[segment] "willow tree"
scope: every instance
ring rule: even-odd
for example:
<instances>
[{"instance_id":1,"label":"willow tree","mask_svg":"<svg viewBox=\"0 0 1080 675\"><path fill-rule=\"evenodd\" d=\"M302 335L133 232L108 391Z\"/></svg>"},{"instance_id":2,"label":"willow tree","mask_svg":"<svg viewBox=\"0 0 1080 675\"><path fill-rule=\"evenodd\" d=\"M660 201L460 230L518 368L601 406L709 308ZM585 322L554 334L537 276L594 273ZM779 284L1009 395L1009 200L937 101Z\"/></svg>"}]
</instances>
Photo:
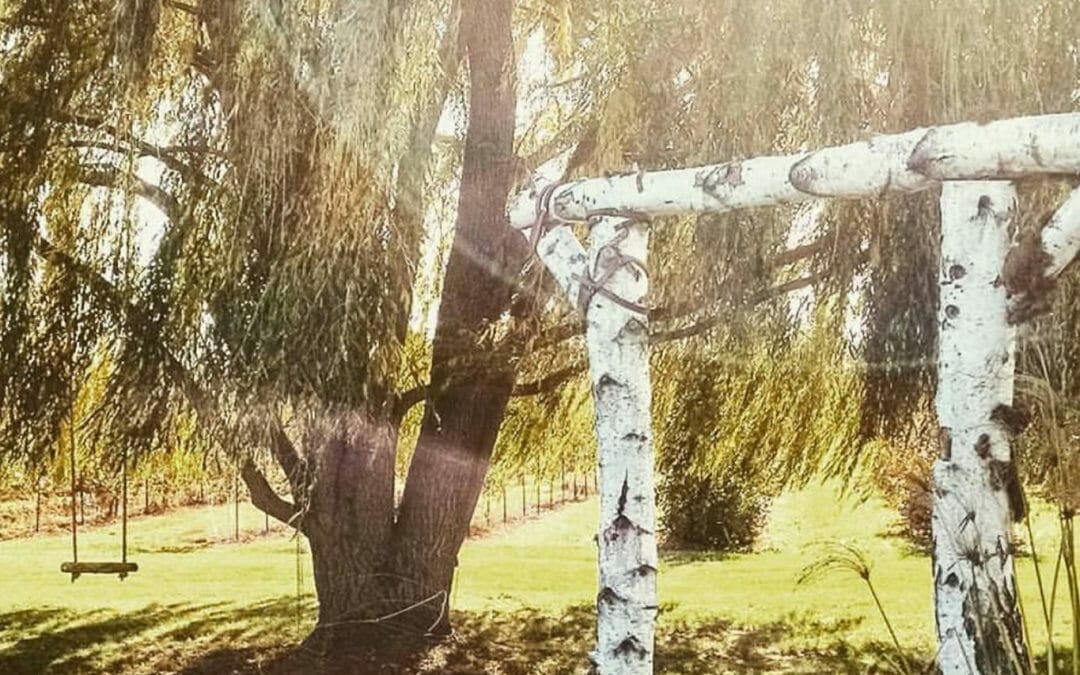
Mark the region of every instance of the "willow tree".
<instances>
[{"instance_id":1,"label":"willow tree","mask_svg":"<svg viewBox=\"0 0 1080 675\"><path fill-rule=\"evenodd\" d=\"M514 122L511 3L477 0L450 7L440 2L301 3L93 1L66 4L27 0L3 4L2 123L3 280L0 430L9 462L47 462L93 364L108 362L108 376L84 429L116 455L134 458L171 446L170 430L194 427L202 447L224 448L239 462L254 505L306 535L310 542L320 609L315 637L330 647L390 635L393 642L446 630L449 582L486 465L461 459L491 451L507 372L445 388L448 344L466 348L504 310L514 272L496 275L486 262L504 254L504 202L510 191ZM451 258L433 369L432 404L399 509L394 500L396 436L401 413L402 354L423 227L424 187L436 125L461 54L467 51L471 109L461 181L459 244ZM268 450L286 477L290 495L275 493L255 456ZM490 410L489 419L469 424L474 412Z\"/></svg>"}]
</instances>

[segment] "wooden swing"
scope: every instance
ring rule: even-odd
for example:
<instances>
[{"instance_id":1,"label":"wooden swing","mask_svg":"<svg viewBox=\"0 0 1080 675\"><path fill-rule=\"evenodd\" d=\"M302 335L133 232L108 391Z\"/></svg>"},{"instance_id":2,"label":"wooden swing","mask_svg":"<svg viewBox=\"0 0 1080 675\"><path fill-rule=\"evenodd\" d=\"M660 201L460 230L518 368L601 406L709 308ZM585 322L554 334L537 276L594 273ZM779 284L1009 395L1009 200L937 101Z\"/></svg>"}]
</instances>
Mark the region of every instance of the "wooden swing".
<instances>
[{"instance_id":1,"label":"wooden swing","mask_svg":"<svg viewBox=\"0 0 1080 675\"><path fill-rule=\"evenodd\" d=\"M121 560L117 562L82 562L78 561L77 526L77 512L76 501L77 487L75 445L72 441L71 448L71 516L73 561L62 563L60 568L61 572L70 574L72 583L82 574L117 574L120 580L125 579L129 574L138 571L138 564L127 561L127 471L126 450L122 459L122 487L121 504L122 538Z\"/></svg>"}]
</instances>

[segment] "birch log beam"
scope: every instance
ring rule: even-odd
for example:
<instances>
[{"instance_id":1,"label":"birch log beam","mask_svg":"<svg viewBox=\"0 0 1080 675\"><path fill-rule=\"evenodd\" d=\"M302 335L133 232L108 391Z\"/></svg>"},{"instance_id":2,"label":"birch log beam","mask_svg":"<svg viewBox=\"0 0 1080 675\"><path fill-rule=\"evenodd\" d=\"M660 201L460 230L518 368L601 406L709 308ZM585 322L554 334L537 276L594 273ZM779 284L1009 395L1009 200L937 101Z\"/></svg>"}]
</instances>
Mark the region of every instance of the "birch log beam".
<instances>
[{"instance_id":1,"label":"birch log beam","mask_svg":"<svg viewBox=\"0 0 1080 675\"><path fill-rule=\"evenodd\" d=\"M1007 179L1043 174L1080 174L1080 112L1007 119L983 124L965 123L873 137L868 140L809 153L738 160L695 168L637 173L581 180L558 186L551 198L551 215L558 220L583 222L591 216L615 212L637 211L652 216L676 215L691 212L724 212L736 209L798 203L825 197L859 199L890 192L913 192L927 189L944 180ZM535 220L535 196L522 193L510 204L510 222L519 229L526 228Z\"/></svg>"},{"instance_id":2,"label":"birch log beam","mask_svg":"<svg viewBox=\"0 0 1080 675\"><path fill-rule=\"evenodd\" d=\"M1031 233L1020 240L1009 253L1006 259L1002 277L1009 294L1009 318L1012 323L1020 324L1050 307L1050 296L1056 279L1080 252L1080 187L1073 190L1040 231Z\"/></svg>"},{"instance_id":3,"label":"birch log beam","mask_svg":"<svg viewBox=\"0 0 1080 675\"><path fill-rule=\"evenodd\" d=\"M1013 402L1015 330L1007 320L1007 297L999 275L1010 245L1009 229L1014 217L1016 191L1009 182L944 182L941 197L942 237L939 320L940 324L938 388L935 401L941 436L940 456L933 466L933 566L940 669L944 675L999 675L1029 672L1018 604L1013 555L1012 523L1023 503L1009 502L1017 487L1008 433L997 420Z\"/></svg>"},{"instance_id":4,"label":"birch log beam","mask_svg":"<svg viewBox=\"0 0 1080 675\"><path fill-rule=\"evenodd\" d=\"M1080 251L1080 187L1073 190L1062 205L1055 213L1041 231L1040 236L1043 248L1049 257L1049 265L1045 273L1049 277L1056 277L1075 259Z\"/></svg>"},{"instance_id":5,"label":"birch log beam","mask_svg":"<svg viewBox=\"0 0 1080 675\"><path fill-rule=\"evenodd\" d=\"M649 371L647 315L626 304L642 304L649 286L645 266L649 231L642 223L616 218L601 218L592 225L589 240L590 280L585 281L586 337L595 409L600 472L599 577L597 640L593 661L600 675L641 675L652 673L654 645L654 624L657 611L656 577L658 564L651 419L651 387ZM606 290L588 293L592 282Z\"/></svg>"}]
</instances>

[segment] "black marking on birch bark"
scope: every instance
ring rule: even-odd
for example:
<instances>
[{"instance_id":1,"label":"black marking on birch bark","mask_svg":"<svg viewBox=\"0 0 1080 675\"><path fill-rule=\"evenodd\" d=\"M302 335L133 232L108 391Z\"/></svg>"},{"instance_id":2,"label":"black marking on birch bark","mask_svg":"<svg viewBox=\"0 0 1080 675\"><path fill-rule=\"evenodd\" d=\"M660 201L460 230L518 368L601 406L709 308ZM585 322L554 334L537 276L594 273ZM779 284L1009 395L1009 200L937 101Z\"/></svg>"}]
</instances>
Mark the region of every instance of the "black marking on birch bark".
<instances>
[{"instance_id":1,"label":"black marking on birch bark","mask_svg":"<svg viewBox=\"0 0 1080 675\"><path fill-rule=\"evenodd\" d=\"M976 454L979 458L985 459L989 456L991 449L990 435L983 433L978 438L974 447Z\"/></svg>"},{"instance_id":2,"label":"black marking on birch bark","mask_svg":"<svg viewBox=\"0 0 1080 675\"><path fill-rule=\"evenodd\" d=\"M622 486L620 495L618 500L617 513L619 517L625 517L624 513L629 490L628 480L628 476L624 476L624 480Z\"/></svg>"},{"instance_id":3,"label":"black marking on birch bark","mask_svg":"<svg viewBox=\"0 0 1080 675\"><path fill-rule=\"evenodd\" d=\"M998 424L1006 434L1013 436L1017 436L1024 432L1031 422L1031 413L1024 405L1019 403L1012 406L1005 404L1000 404L995 407L991 413L990 420Z\"/></svg>"},{"instance_id":4,"label":"black marking on birch bark","mask_svg":"<svg viewBox=\"0 0 1080 675\"><path fill-rule=\"evenodd\" d=\"M640 433L631 431L627 433L623 437L623 441L629 441L633 442L642 443L646 442L649 439L645 435Z\"/></svg>"},{"instance_id":5,"label":"black marking on birch bark","mask_svg":"<svg viewBox=\"0 0 1080 675\"><path fill-rule=\"evenodd\" d=\"M1045 161L1038 144L1035 139L1034 134L1029 137L1028 143L1026 145L1031 155L1035 160L1036 164L1041 167L1045 165Z\"/></svg>"},{"instance_id":6,"label":"black marking on birch bark","mask_svg":"<svg viewBox=\"0 0 1080 675\"><path fill-rule=\"evenodd\" d=\"M963 531L969 524L974 524L976 516L976 512L973 510L969 510L961 521L958 527L959 531ZM976 556L975 562L978 563L978 560Z\"/></svg>"},{"instance_id":7,"label":"black marking on birch bark","mask_svg":"<svg viewBox=\"0 0 1080 675\"><path fill-rule=\"evenodd\" d=\"M961 586L960 580L958 576L955 572L951 572L945 577L943 584L951 588L957 588Z\"/></svg>"},{"instance_id":8,"label":"black marking on birch bark","mask_svg":"<svg viewBox=\"0 0 1080 675\"><path fill-rule=\"evenodd\" d=\"M630 317L623 325L620 329L618 335L618 339L627 338L634 341L641 340L643 336L648 336L648 325L642 320L635 317Z\"/></svg>"},{"instance_id":9,"label":"black marking on birch bark","mask_svg":"<svg viewBox=\"0 0 1080 675\"><path fill-rule=\"evenodd\" d=\"M616 656L623 657L629 655L633 655L639 659L643 659L647 657L649 653L648 649L634 636L631 635L626 638L615 647L614 652Z\"/></svg>"},{"instance_id":10,"label":"black marking on birch bark","mask_svg":"<svg viewBox=\"0 0 1080 675\"><path fill-rule=\"evenodd\" d=\"M959 264L953 264L948 271L948 276L950 280L954 281L958 280L962 278L966 275L966 270L964 266Z\"/></svg>"},{"instance_id":11,"label":"black marking on birch bark","mask_svg":"<svg viewBox=\"0 0 1080 675\"><path fill-rule=\"evenodd\" d=\"M974 584L965 596L962 611L964 629L974 647L974 661L977 672L984 675L1013 675L1017 672L1013 666L1014 662L1021 664L1022 673L1026 673L1027 654L1023 646L1022 630L1015 608L1015 602L1008 599L1003 603L1000 591L992 579L988 579L989 587L985 593L980 592L979 584ZM985 596L986 607L980 607L980 595Z\"/></svg>"},{"instance_id":12,"label":"black marking on birch bark","mask_svg":"<svg viewBox=\"0 0 1080 675\"><path fill-rule=\"evenodd\" d=\"M1002 546L1002 539L999 537L996 543L995 549L995 554L998 558L1000 567L1003 571L1004 569L1009 557L1009 553L1006 546Z\"/></svg>"},{"instance_id":13,"label":"black marking on birch bark","mask_svg":"<svg viewBox=\"0 0 1080 675\"><path fill-rule=\"evenodd\" d=\"M613 386L619 386L620 383L607 373L602 373L596 386L598 394L603 389Z\"/></svg>"},{"instance_id":14,"label":"black marking on birch bark","mask_svg":"<svg viewBox=\"0 0 1080 675\"><path fill-rule=\"evenodd\" d=\"M625 533L632 533L638 536L649 533L647 530L635 524L625 515L618 515L611 523L608 527L603 530L602 534L604 542L610 545L618 542Z\"/></svg>"},{"instance_id":15,"label":"black marking on birch bark","mask_svg":"<svg viewBox=\"0 0 1080 675\"><path fill-rule=\"evenodd\" d=\"M717 193L721 187L728 186L733 188L743 184L742 171L742 165L740 161L733 161L715 167L706 173L699 174L695 182L695 187L699 187L706 193L715 198L720 199L721 195Z\"/></svg>"},{"instance_id":16,"label":"black marking on birch bark","mask_svg":"<svg viewBox=\"0 0 1080 675\"><path fill-rule=\"evenodd\" d=\"M611 586L606 586L598 593L597 600L598 607L600 605L608 605L612 606L626 602L625 598L617 593Z\"/></svg>"},{"instance_id":17,"label":"black marking on birch bark","mask_svg":"<svg viewBox=\"0 0 1080 675\"><path fill-rule=\"evenodd\" d=\"M931 159L928 155L926 148L930 143L932 132L928 131L919 141L913 149L906 163L908 169L915 172L923 175L927 175L931 163Z\"/></svg>"},{"instance_id":18,"label":"black marking on birch bark","mask_svg":"<svg viewBox=\"0 0 1080 675\"><path fill-rule=\"evenodd\" d=\"M952 445L951 434L951 429L947 427L941 427L939 430L939 458L946 461L951 461L951 449Z\"/></svg>"},{"instance_id":19,"label":"black marking on birch bark","mask_svg":"<svg viewBox=\"0 0 1080 675\"><path fill-rule=\"evenodd\" d=\"M986 219L992 216L992 199L987 195L981 195L977 204L977 215L981 218Z\"/></svg>"},{"instance_id":20,"label":"black marking on birch bark","mask_svg":"<svg viewBox=\"0 0 1080 675\"><path fill-rule=\"evenodd\" d=\"M944 312L947 319L956 319L960 314L960 309L955 305L946 305Z\"/></svg>"},{"instance_id":21,"label":"black marking on birch bark","mask_svg":"<svg viewBox=\"0 0 1080 675\"><path fill-rule=\"evenodd\" d=\"M648 576L650 574L656 574L657 570L654 566L644 563L633 569L633 573L635 576L642 577Z\"/></svg>"}]
</instances>

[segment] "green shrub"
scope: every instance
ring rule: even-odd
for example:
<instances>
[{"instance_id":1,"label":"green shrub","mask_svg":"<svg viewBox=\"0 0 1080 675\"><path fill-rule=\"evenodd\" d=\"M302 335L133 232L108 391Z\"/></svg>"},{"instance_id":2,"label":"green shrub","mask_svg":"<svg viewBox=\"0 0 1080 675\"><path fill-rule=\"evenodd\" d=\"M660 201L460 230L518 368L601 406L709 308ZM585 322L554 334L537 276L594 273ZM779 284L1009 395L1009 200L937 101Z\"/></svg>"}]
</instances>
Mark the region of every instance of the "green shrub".
<instances>
[{"instance_id":1,"label":"green shrub","mask_svg":"<svg viewBox=\"0 0 1080 675\"><path fill-rule=\"evenodd\" d=\"M771 499L762 485L762 481L750 470L729 469L710 475L695 474L690 465L693 458L684 445L679 448L666 448L661 455L657 500L663 531L663 544L666 548L681 549L701 549L728 552L748 550L760 534L765 524Z\"/></svg>"}]
</instances>

